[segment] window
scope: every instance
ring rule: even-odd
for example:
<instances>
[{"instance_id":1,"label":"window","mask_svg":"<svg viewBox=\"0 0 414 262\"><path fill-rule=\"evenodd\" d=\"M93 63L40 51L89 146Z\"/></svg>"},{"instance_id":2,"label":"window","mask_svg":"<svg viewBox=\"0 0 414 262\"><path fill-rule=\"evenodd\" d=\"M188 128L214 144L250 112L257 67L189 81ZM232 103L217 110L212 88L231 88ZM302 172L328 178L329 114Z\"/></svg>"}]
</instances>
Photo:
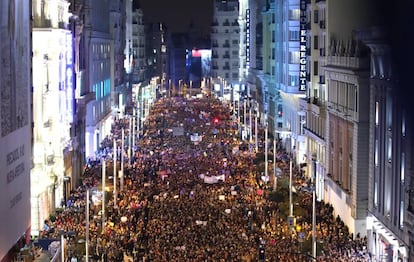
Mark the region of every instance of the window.
<instances>
[{"instance_id":1,"label":"window","mask_svg":"<svg viewBox=\"0 0 414 262\"><path fill-rule=\"evenodd\" d=\"M289 20L299 20L300 16L300 10L298 9L292 9L294 10L289 10Z\"/></svg>"},{"instance_id":2,"label":"window","mask_svg":"<svg viewBox=\"0 0 414 262\"><path fill-rule=\"evenodd\" d=\"M390 137L389 136L388 141L387 152L388 162L391 163L392 155L392 138Z\"/></svg>"},{"instance_id":3,"label":"window","mask_svg":"<svg viewBox=\"0 0 414 262\"><path fill-rule=\"evenodd\" d=\"M297 75L289 75L289 85L292 86L298 86L299 82L299 76Z\"/></svg>"},{"instance_id":4,"label":"window","mask_svg":"<svg viewBox=\"0 0 414 262\"><path fill-rule=\"evenodd\" d=\"M314 61L314 63L313 67L314 71L313 70L314 74L312 75L317 76L318 74L318 61Z\"/></svg>"},{"instance_id":5,"label":"window","mask_svg":"<svg viewBox=\"0 0 414 262\"><path fill-rule=\"evenodd\" d=\"M379 103L380 102L376 101L375 106L375 125L378 126L379 122Z\"/></svg>"},{"instance_id":6,"label":"window","mask_svg":"<svg viewBox=\"0 0 414 262\"><path fill-rule=\"evenodd\" d=\"M313 46L314 48L312 49L316 50L319 49L319 43L318 42L319 38L318 40L318 35L315 35L314 38L313 43L314 41Z\"/></svg>"},{"instance_id":7,"label":"window","mask_svg":"<svg viewBox=\"0 0 414 262\"><path fill-rule=\"evenodd\" d=\"M392 125L392 121L393 105L392 96L388 96L387 100L386 101L386 109L387 125L388 129L391 130Z\"/></svg>"},{"instance_id":8,"label":"window","mask_svg":"<svg viewBox=\"0 0 414 262\"><path fill-rule=\"evenodd\" d=\"M314 23L318 23L319 22L318 11L319 10L314 10Z\"/></svg>"},{"instance_id":9,"label":"window","mask_svg":"<svg viewBox=\"0 0 414 262\"><path fill-rule=\"evenodd\" d=\"M401 130L403 138L404 137L406 136L406 129L405 116L405 112L403 112L402 119L402 125Z\"/></svg>"},{"instance_id":10,"label":"window","mask_svg":"<svg viewBox=\"0 0 414 262\"><path fill-rule=\"evenodd\" d=\"M401 164L400 179L401 183L404 183L405 177L405 153L403 153L405 152L401 153Z\"/></svg>"},{"instance_id":11,"label":"window","mask_svg":"<svg viewBox=\"0 0 414 262\"><path fill-rule=\"evenodd\" d=\"M299 41L299 31L297 30L290 30L289 33L289 41Z\"/></svg>"},{"instance_id":12,"label":"window","mask_svg":"<svg viewBox=\"0 0 414 262\"><path fill-rule=\"evenodd\" d=\"M300 52L296 51L297 52L289 52L289 63L294 64L299 64L300 56Z\"/></svg>"}]
</instances>

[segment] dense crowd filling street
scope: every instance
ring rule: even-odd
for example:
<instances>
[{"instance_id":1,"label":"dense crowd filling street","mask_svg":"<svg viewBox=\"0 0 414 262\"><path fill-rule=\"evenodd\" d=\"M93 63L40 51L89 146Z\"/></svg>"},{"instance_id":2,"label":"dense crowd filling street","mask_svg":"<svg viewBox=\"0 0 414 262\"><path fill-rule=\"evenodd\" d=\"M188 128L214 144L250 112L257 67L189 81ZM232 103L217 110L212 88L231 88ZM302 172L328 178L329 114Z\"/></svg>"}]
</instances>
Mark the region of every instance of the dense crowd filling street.
<instances>
[{"instance_id":1,"label":"dense crowd filling street","mask_svg":"<svg viewBox=\"0 0 414 262\"><path fill-rule=\"evenodd\" d=\"M59 213L54 221L48 221L50 230L41 233L43 237L58 238L60 232L74 232L74 237L69 241L67 255L69 261L76 256L80 262L85 253L83 243L80 248L79 239L86 239L86 190L99 187L102 183L101 159L106 159L108 177L113 176L113 153L118 151L117 171L120 169L120 160L124 159L124 185L117 179L116 202L112 193L111 178L106 182L111 188L106 197L104 226L100 205L90 207L89 233L89 261L288 261L312 261L312 254L307 244L312 240L312 193L300 189L307 181L295 165L293 169L294 184L299 188L295 194L296 205L304 211L297 220L297 226L293 228L288 225L286 214L282 210L283 203L273 200L272 184L260 178L263 174L254 159L263 152L264 146L259 147L259 152L252 152L247 141L241 140L238 125L231 114L228 106L213 98L194 98L173 97L159 99L152 106L143 126L136 135L134 151L128 160L127 142L121 150L121 129L125 130L127 138L130 118L118 118L112 127L112 136L105 139L96 158L85 167L81 186L72 191L63 211ZM316 261L371 261L366 249L366 238L352 235L339 217L334 217L332 206L317 201L316 226L318 249ZM281 180L289 175L289 156L282 147L278 147L276 164L283 172ZM263 145L263 129L259 128L259 143ZM118 141L118 150L113 149L113 139Z\"/></svg>"}]
</instances>

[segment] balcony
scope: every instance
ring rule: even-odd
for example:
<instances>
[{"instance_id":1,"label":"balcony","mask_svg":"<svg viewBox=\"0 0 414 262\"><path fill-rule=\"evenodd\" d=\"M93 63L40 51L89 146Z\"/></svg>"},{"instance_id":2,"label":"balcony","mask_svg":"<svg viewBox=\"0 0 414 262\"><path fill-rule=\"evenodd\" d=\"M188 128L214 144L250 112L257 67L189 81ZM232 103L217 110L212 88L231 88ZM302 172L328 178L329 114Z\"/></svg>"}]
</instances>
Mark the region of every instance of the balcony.
<instances>
[{"instance_id":1,"label":"balcony","mask_svg":"<svg viewBox=\"0 0 414 262\"><path fill-rule=\"evenodd\" d=\"M332 66L348 68L353 69L364 69L362 68L368 69L370 64L370 61L368 57L366 58L355 57L347 56L327 56L327 66Z\"/></svg>"}]
</instances>

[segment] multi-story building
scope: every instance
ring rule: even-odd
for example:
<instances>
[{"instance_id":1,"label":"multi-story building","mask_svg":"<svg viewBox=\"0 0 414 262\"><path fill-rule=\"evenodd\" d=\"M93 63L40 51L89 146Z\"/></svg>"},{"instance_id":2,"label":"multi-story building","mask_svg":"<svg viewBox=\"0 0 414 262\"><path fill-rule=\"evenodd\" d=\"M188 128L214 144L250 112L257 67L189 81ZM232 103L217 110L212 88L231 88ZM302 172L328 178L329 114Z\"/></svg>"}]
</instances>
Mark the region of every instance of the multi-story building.
<instances>
[{"instance_id":1,"label":"multi-story building","mask_svg":"<svg viewBox=\"0 0 414 262\"><path fill-rule=\"evenodd\" d=\"M282 101L282 123L281 127L276 128L276 132L283 143L287 151L292 153L296 163L304 157L306 146L303 134L303 126L304 114L300 110L299 103L299 99L305 96L306 88L300 81L300 32L300 6L299 0L285 0L283 1L276 1L274 6L275 16L275 62L274 66L275 88L279 91Z\"/></svg>"},{"instance_id":2,"label":"multi-story building","mask_svg":"<svg viewBox=\"0 0 414 262\"><path fill-rule=\"evenodd\" d=\"M110 22L108 18L110 7L110 1L88 0L80 0L79 3L82 7L83 26L79 49L80 53L79 70L81 71L78 75L77 97L80 101L81 105L85 107L85 141L85 154L86 158L94 159L101 142L110 133L111 125L111 90L115 89L113 80L114 70L113 66L114 60L113 42L111 38L110 29Z\"/></svg>"},{"instance_id":3,"label":"multi-story building","mask_svg":"<svg viewBox=\"0 0 414 262\"><path fill-rule=\"evenodd\" d=\"M368 206L367 229L369 249L375 259L382 261L410 261L409 257L413 258L413 240L412 236L413 224L413 188L412 183L413 171L412 131L410 109L403 101L400 90L401 89L398 72L392 62L395 58L392 53L389 35L384 29L377 27L359 31L358 35L371 50L370 87L370 121L369 130L370 134L369 169Z\"/></svg>"},{"instance_id":4,"label":"multi-story building","mask_svg":"<svg viewBox=\"0 0 414 262\"><path fill-rule=\"evenodd\" d=\"M283 124L282 119L283 111L282 102L278 88L275 82L275 1L269 1L261 8L262 16L261 22L262 28L262 52L261 56L263 76L261 78L265 84L266 89L259 93L268 92L268 97L267 101L268 105L268 119L267 117L269 133L274 135L276 128L281 129ZM259 104L263 102L258 98ZM259 50L258 45L255 49ZM260 70L259 64L257 68Z\"/></svg>"},{"instance_id":5,"label":"multi-story building","mask_svg":"<svg viewBox=\"0 0 414 262\"><path fill-rule=\"evenodd\" d=\"M230 86L235 85L233 86L239 85L241 80L240 70L240 62L242 57L246 58L246 48L243 52L241 48L240 39L242 38L240 30L241 26L238 22L246 20L240 15L239 2L238 0L219 1L217 0L214 3L214 7L211 37L211 48L212 52L211 65L212 63L211 75L212 79L220 85L220 90L216 90L219 96L223 96L226 93L230 92ZM242 13L246 13L245 9Z\"/></svg>"},{"instance_id":6,"label":"multi-story building","mask_svg":"<svg viewBox=\"0 0 414 262\"><path fill-rule=\"evenodd\" d=\"M124 53L126 46L126 41L125 43L126 35L126 6L132 2L129 0L120 0L116 1L111 1L110 6L110 33L113 41L114 63L114 83L115 87L122 85L126 82L124 78L125 77L124 60L125 60Z\"/></svg>"},{"instance_id":7,"label":"multi-story building","mask_svg":"<svg viewBox=\"0 0 414 262\"><path fill-rule=\"evenodd\" d=\"M72 175L72 156L73 152L72 139L70 132L73 123L74 109L74 96L73 49L72 32L68 28L69 17L67 0L53 1L46 1L34 0L33 5L33 61L33 140L34 144L33 151L33 167L31 171L31 209L32 232L36 236L40 230L44 220L49 218L49 214L54 213L56 208L63 204L69 191L69 185Z\"/></svg>"},{"instance_id":8,"label":"multi-story building","mask_svg":"<svg viewBox=\"0 0 414 262\"><path fill-rule=\"evenodd\" d=\"M109 29L112 42L111 51L112 49L111 59L113 59L113 63L111 62L111 77L113 80L114 87L111 91L111 103L112 115L116 116L117 112L124 113L126 103L130 105L131 91L132 90L130 80L125 73L124 65L125 61L126 35L126 22L127 18L126 7L131 7L133 1L127 0L118 0L116 1L110 1L110 8L109 10L110 14ZM130 23L129 27L133 25Z\"/></svg>"},{"instance_id":9,"label":"multi-story building","mask_svg":"<svg viewBox=\"0 0 414 262\"><path fill-rule=\"evenodd\" d=\"M160 86L161 90L166 90L168 85L169 73L170 71L168 62L169 50L167 47L170 45L170 35L167 28L164 23L151 23L145 24L146 46L145 44L148 70L148 79L155 77L158 77L158 83Z\"/></svg>"},{"instance_id":10,"label":"multi-story building","mask_svg":"<svg viewBox=\"0 0 414 262\"><path fill-rule=\"evenodd\" d=\"M31 76L31 12L32 8L31 1L2 1L0 8L0 34L1 38L0 45L1 49L0 56L0 88L1 92L0 101L0 167L2 175L2 181L0 185L0 211L1 215L0 234L0 261L12 261L11 252L13 247L21 248L25 244L29 243L31 231L30 210L30 172L32 165L31 153L33 144L32 129L32 116L31 93L32 87Z\"/></svg>"},{"instance_id":11,"label":"multi-story building","mask_svg":"<svg viewBox=\"0 0 414 262\"><path fill-rule=\"evenodd\" d=\"M314 178L318 199L333 204L335 211L335 215L339 215L351 232L366 235L366 213L368 202L368 193L366 189L368 185L369 117L368 113L369 95L369 60L367 49L362 43L354 38L354 30L377 23L379 17L375 10L375 3L371 1L350 1L342 2L314 1L301 1L302 14L306 14L302 27L305 31L307 40L304 48L307 58L306 64L307 76L306 82L307 98L300 100L300 109L306 113L303 127L306 145L305 153L300 160L307 164L307 175ZM352 12L354 18L350 20L347 15Z\"/></svg>"},{"instance_id":12,"label":"multi-story building","mask_svg":"<svg viewBox=\"0 0 414 262\"><path fill-rule=\"evenodd\" d=\"M132 15L132 44L130 48L132 48L132 61L131 59L132 67L132 83L141 83L147 79L146 70L147 61L146 60L146 44L145 27L143 21L143 14L142 9L138 8L133 10Z\"/></svg>"},{"instance_id":13,"label":"multi-story building","mask_svg":"<svg viewBox=\"0 0 414 262\"><path fill-rule=\"evenodd\" d=\"M187 51L189 47L189 43L188 34L184 33L176 33L171 35L171 45L169 46L169 50L170 74L170 78L168 81L168 88L170 91L170 95L180 92L181 85L188 82L187 79L187 68L186 61Z\"/></svg>"}]
</instances>

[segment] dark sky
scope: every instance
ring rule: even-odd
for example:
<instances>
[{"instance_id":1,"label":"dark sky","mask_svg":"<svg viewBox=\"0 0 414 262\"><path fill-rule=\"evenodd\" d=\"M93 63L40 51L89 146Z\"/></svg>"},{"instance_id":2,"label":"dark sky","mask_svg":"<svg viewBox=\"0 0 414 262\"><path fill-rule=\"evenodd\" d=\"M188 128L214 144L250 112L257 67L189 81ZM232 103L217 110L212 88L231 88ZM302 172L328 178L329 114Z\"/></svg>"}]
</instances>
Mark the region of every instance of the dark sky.
<instances>
[{"instance_id":1,"label":"dark sky","mask_svg":"<svg viewBox=\"0 0 414 262\"><path fill-rule=\"evenodd\" d=\"M212 18L213 0L133 0L135 5L137 1L139 1L144 15L144 20L150 22L165 22L171 32L187 32L192 19L196 29L200 31L203 34L209 34Z\"/></svg>"}]
</instances>

